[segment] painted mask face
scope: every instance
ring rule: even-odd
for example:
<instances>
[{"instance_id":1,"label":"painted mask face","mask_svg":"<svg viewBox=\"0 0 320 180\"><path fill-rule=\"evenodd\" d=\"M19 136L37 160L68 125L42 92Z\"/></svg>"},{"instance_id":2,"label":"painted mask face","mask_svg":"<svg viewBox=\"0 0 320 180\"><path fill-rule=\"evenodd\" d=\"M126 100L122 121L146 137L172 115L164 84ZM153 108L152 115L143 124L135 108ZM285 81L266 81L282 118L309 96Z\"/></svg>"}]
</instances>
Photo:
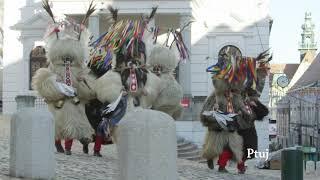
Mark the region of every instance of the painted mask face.
<instances>
[{"instance_id":1,"label":"painted mask face","mask_svg":"<svg viewBox=\"0 0 320 180\"><path fill-rule=\"evenodd\" d=\"M237 69L238 69L237 65L236 61L237 62L236 58L235 58L231 56L220 56L217 63L214 65L207 68L207 72L211 72L213 74L212 78L214 79L223 80L229 83L231 83L237 78L236 75Z\"/></svg>"}]
</instances>

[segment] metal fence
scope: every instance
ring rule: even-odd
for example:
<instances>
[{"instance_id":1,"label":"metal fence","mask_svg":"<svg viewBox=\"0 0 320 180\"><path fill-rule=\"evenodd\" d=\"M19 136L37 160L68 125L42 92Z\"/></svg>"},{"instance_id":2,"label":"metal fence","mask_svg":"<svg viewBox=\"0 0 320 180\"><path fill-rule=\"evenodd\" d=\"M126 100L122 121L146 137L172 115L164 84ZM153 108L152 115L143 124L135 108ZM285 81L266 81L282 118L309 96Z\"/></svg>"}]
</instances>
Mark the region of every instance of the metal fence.
<instances>
[{"instance_id":1,"label":"metal fence","mask_svg":"<svg viewBox=\"0 0 320 180\"><path fill-rule=\"evenodd\" d=\"M39 97L37 97L35 101L35 108L47 108L48 107L46 102L45 102L43 98Z\"/></svg>"}]
</instances>

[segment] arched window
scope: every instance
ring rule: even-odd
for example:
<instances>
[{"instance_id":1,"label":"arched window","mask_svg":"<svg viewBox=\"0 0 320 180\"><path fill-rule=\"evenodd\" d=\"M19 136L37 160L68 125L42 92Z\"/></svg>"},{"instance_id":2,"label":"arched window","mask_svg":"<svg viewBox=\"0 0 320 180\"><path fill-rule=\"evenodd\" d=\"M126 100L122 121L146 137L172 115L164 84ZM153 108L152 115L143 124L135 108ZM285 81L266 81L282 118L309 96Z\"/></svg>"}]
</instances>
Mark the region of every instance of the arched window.
<instances>
[{"instance_id":1,"label":"arched window","mask_svg":"<svg viewBox=\"0 0 320 180\"><path fill-rule=\"evenodd\" d=\"M239 48L233 45L227 45L223 47L222 47L219 52L218 56L220 57L227 54L227 55L231 55L235 57L240 56L241 58L242 54Z\"/></svg>"},{"instance_id":2,"label":"arched window","mask_svg":"<svg viewBox=\"0 0 320 180\"><path fill-rule=\"evenodd\" d=\"M36 46L30 53L29 58L30 56L30 76L29 87L30 91L32 89L31 84L32 78L37 70L40 68L45 67L47 67L46 58L46 54L45 50L43 46Z\"/></svg>"}]
</instances>

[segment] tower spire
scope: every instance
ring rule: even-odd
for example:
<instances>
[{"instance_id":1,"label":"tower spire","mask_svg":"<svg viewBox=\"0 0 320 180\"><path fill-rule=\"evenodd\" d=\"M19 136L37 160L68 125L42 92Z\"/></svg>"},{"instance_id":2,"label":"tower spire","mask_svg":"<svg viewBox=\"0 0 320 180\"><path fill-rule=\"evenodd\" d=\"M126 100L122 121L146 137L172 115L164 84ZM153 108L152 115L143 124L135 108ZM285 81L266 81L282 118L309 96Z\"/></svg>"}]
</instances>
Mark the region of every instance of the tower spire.
<instances>
[{"instance_id":1,"label":"tower spire","mask_svg":"<svg viewBox=\"0 0 320 180\"><path fill-rule=\"evenodd\" d=\"M315 55L317 49L317 45L315 41L314 32L315 25L313 24L311 16L311 12L306 12L305 15L305 20L301 27L302 29L301 37L301 41L299 45L300 57L300 61L302 61L305 55L308 51L314 54Z\"/></svg>"}]
</instances>

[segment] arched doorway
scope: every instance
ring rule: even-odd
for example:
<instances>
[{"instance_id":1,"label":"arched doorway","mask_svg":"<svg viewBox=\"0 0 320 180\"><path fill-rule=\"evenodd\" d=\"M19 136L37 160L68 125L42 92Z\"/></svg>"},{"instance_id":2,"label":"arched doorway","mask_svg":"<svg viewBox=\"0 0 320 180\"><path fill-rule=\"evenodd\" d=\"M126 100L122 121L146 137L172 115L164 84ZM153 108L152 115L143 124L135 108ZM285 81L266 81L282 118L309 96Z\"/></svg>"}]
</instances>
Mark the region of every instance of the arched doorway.
<instances>
[{"instance_id":1,"label":"arched doorway","mask_svg":"<svg viewBox=\"0 0 320 180\"><path fill-rule=\"evenodd\" d=\"M30 56L30 76L29 89L32 90L31 81L32 83L32 78L35 74L35 73L38 69L43 67L47 67L46 54L45 48L42 46L36 46L30 53L29 58Z\"/></svg>"},{"instance_id":2,"label":"arched doorway","mask_svg":"<svg viewBox=\"0 0 320 180\"><path fill-rule=\"evenodd\" d=\"M225 55L225 54L230 55L234 57L242 56L242 54L239 48L233 45L227 45L223 47L222 47L219 52L218 55L219 57Z\"/></svg>"}]
</instances>

